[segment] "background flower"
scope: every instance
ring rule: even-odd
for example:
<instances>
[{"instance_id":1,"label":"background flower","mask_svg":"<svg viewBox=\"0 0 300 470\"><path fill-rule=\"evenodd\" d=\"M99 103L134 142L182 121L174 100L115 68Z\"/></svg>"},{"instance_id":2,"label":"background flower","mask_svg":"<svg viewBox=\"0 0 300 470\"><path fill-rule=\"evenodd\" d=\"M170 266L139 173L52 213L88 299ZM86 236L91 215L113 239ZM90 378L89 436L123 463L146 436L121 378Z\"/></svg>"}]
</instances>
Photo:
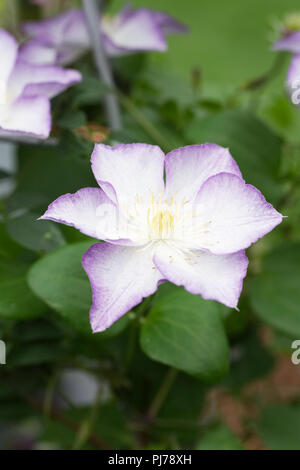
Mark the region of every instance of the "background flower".
<instances>
[{"instance_id":1,"label":"background flower","mask_svg":"<svg viewBox=\"0 0 300 470\"><path fill-rule=\"evenodd\" d=\"M55 17L49 18L45 20L36 22L28 22L23 25L24 32L30 37L35 38L26 44L22 50L22 59L30 62L66 65L74 61L84 52L89 48L89 38L86 26L84 13L81 10L73 9L62 13Z\"/></svg>"},{"instance_id":2,"label":"background flower","mask_svg":"<svg viewBox=\"0 0 300 470\"><path fill-rule=\"evenodd\" d=\"M291 97L293 104L298 105L300 102L299 96L300 80L300 64L299 66L300 58L300 18L299 14L295 14L288 17L286 23L286 30L280 39L274 43L273 48L276 51L286 51L292 53L293 55L290 65L288 69L286 82L287 86L288 92Z\"/></svg>"},{"instance_id":3,"label":"background flower","mask_svg":"<svg viewBox=\"0 0 300 470\"><path fill-rule=\"evenodd\" d=\"M134 10L126 6L119 14L112 17L102 16L101 28L103 35L104 44L107 54L115 56L145 51L164 51L168 48L165 38L165 34L187 32L187 28L167 14L145 8ZM22 58L34 62L66 65L72 62L82 55L91 46L85 20L84 13L80 10L72 9L52 18L37 22L26 22L23 27L25 33L33 39L26 44L22 51Z\"/></svg>"},{"instance_id":4,"label":"background flower","mask_svg":"<svg viewBox=\"0 0 300 470\"><path fill-rule=\"evenodd\" d=\"M289 33L277 41L275 42L274 47L273 45L274 50L288 51L294 53L299 53L300 51L300 31L296 31L296 32Z\"/></svg>"},{"instance_id":5,"label":"background flower","mask_svg":"<svg viewBox=\"0 0 300 470\"><path fill-rule=\"evenodd\" d=\"M19 56L18 45L14 38L5 31L0 29L0 48L2 60L0 83L0 135L5 136L12 134L35 136L41 138L48 138L51 128L51 121L50 104L49 99L60 93L73 84L81 81L81 77L80 73L74 70L65 70L58 67L30 65L22 61Z\"/></svg>"}]
</instances>

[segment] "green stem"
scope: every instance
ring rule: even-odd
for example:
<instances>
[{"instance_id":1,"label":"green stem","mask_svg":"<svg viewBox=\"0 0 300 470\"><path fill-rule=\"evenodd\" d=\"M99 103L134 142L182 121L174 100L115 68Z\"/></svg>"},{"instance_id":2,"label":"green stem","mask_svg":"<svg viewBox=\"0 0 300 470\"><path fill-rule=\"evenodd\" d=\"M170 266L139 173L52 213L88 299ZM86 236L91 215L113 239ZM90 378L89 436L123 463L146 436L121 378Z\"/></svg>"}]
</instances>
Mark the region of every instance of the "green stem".
<instances>
[{"instance_id":1,"label":"green stem","mask_svg":"<svg viewBox=\"0 0 300 470\"><path fill-rule=\"evenodd\" d=\"M91 435L93 428L95 422L98 416L99 409L100 405L101 394L99 390L96 398L94 403L87 417L81 424L76 435L75 440L73 446L73 450L80 450L88 441Z\"/></svg>"},{"instance_id":2,"label":"green stem","mask_svg":"<svg viewBox=\"0 0 300 470\"><path fill-rule=\"evenodd\" d=\"M59 410L52 408L49 417L53 420L59 423L75 432L79 432L79 427L77 423L64 414ZM43 412L43 404L38 400L29 395L21 395L22 399L29 405L34 409L40 412ZM90 433L88 437L89 442L94 446L99 449L109 449L109 446L104 442L96 435Z\"/></svg>"},{"instance_id":3,"label":"green stem","mask_svg":"<svg viewBox=\"0 0 300 470\"><path fill-rule=\"evenodd\" d=\"M246 91L255 91L264 87L277 76L280 72L284 64L284 53L278 53L275 57L274 62L266 73L241 85L233 91L232 95L229 97L228 102L229 104L235 100L240 94Z\"/></svg>"},{"instance_id":4,"label":"green stem","mask_svg":"<svg viewBox=\"0 0 300 470\"><path fill-rule=\"evenodd\" d=\"M262 76L248 82L241 86L240 89L241 91L248 90L254 90L260 87L264 86L273 79L279 74L284 64L284 55L281 53L277 53L274 61L269 70L263 75Z\"/></svg>"},{"instance_id":5,"label":"green stem","mask_svg":"<svg viewBox=\"0 0 300 470\"><path fill-rule=\"evenodd\" d=\"M126 110L144 130L148 134L150 138L158 144L165 152L169 152L172 148L169 143L161 134L155 126L143 115L135 104L124 94L118 90L116 92L118 97L121 104Z\"/></svg>"},{"instance_id":6,"label":"green stem","mask_svg":"<svg viewBox=\"0 0 300 470\"><path fill-rule=\"evenodd\" d=\"M58 371L55 371L52 375L49 380L46 388L43 406L44 412L45 417L49 417L52 407L54 395L55 390L59 373Z\"/></svg>"},{"instance_id":7,"label":"green stem","mask_svg":"<svg viewBox=\"0 0 300 470\"><path fill-rule=\"evenodd\" d=\"M135 352L137 339L137 329L136 322L134 322L131 326L129 333L128 342L125 360L124 361L123 374L124 376L130 367Z\"/></svg>"},{"instance_id":8,"label":"green stem","mask_svg":"<svg viewBox=\"0 0 300 470\"><path fill-rule=\"evenodd\" d=\"M138 327L141 319L148 310L153 300L155 294L148 297L136 308L135 313L135 318L131 326L129 334L127 350L125 359L124 363L123 374L125 375L130 367L134 354L136 348L137 340Z\"/></svg>"},{"instance_id":9,"label":"green stem","mask_svg":"<svg viewBox=\"0 0 300 470\"><path fill-rule=\"evenodd\" d=\"M135 319L136 321L140 321L141 317L143 317L148 310L152 303L156 293L155 293L150 296L144 299L142 303L136 308L135 313L136 318Z\"/></svg>"},{"instance_id":10,"label":"green stem","mask_svg":"<svg viewBox=\"0 0 300 470\"><path fill-rule=\"evenodd\" d=\"M170 368L167 373L150 406L147 416L150 421L154 420L158 414L173 385L178 373L177 369Z\"/></svg>"}]
</instances>

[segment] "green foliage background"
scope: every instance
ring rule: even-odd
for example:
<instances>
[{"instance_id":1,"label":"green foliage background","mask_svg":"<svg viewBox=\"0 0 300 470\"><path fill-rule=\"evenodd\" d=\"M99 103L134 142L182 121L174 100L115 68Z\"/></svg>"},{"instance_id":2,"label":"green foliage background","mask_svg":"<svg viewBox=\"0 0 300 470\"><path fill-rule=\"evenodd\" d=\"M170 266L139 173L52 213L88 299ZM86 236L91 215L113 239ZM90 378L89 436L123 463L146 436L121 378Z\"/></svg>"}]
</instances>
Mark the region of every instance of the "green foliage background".
<instances>
[{"instance_id":1,"label":"green foliage background","mask_svg":"<svg viewBox=\"0 0 300 470\"><path fill-rule=\"evenodd\" d=\"M109 134L102 103L107 88L98 81L91 57L87 55L75 64L83 73L84 81L53 100L56 146L19 144L17 150L18 167L16 175L0 174L1 179L12 178L16 189L0 202L0 338L7 343L7 365L0 365L0 448L24 448L208 449L300 449L299 433L300 413L299 409L300 385L299 366L291 364L292 342L300 337L300 189L300 110L292 106L283 86L290 55L271 52L272 22L299 8L297 0L244 0L187 0L135 0L132 5L162 9L186 23L191 29L189 36L171 36L167 54L136 55L112 60L112 66L121 96L123 130ZM129 312L106 332L92 335L88 319L91 296L89 283L81 265L81 256L94 241L71 228L36 219L54 198L85 186L96 186L88 163L96 132L91 123L96 124L108 143L114 141L160 143L166 150L192 143L215 142L230 148L247 181L257 186L274 206L288 217L277 229L248 250L249 270L237 312L168 284L161 286L157 294ZM72 394L65 393L60 384L62 373L70 369L80 371L97 384L97 393L92 403L72 403ZM1 1L1 24L17 34L20 18L39 18L39 10L26 1ZM109 11L117 11L124 2L116 0L108 5Z\"/></svg>"}]
</instances>

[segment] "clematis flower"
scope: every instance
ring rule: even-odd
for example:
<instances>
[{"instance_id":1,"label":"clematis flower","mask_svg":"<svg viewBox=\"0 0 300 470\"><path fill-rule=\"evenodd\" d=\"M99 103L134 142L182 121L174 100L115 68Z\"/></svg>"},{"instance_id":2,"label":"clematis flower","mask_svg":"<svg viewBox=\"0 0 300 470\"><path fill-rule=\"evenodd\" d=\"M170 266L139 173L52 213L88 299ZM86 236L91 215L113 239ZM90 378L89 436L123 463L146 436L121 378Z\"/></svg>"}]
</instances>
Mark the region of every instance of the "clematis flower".
<instances>
[{"instance_id":1,"label":"clematis flower","mask_svg":"<svg viewBox=\"0 0 300 470\"><path fill-rule=\"evenodd\" d=\"M281 38L273 44L273 49L276 50L287 51L296 54L300 53L300 13L293 13L287 15L283 20L281 27Z\"/></svg>"},{"instance_id":2,"label":"clematis flower","mask_svg":"<svg viewBox=\"0 0 300 470\"><path fill-rule=\"evenodd\" d=\"M66 65L71 63L78 59L84 52L88 50L90 42L84 13L78 9L71 9L56 16L42 21L34 22L26 22L23 26L24 33L33 38L22 47L21 52L22 60L38 64L50 64Z\"/></svg>"},{"instance_id":3,"label":"clematis flower","mask_svg":"<svg viewBox=\"0 0 300 470\"><path fill-rule=\"evenodd\" d=\"M111 17L104 15L101 26L103 34L104 47L109 55L114 56L126 55L134 52L151 51L167 51L167 43L165 37L166 34L180 33L186 33L187 29L184 25L168 15L162 12L143 8L135 10L129 7L125 7L118 15Z\"/></svg>"},{"instance_id":4,"label":"clematis flower","mask_svg":"<svg viewBox=\"0 0 300 470\"><path fill-rule=\"evenodd\" d=\"M273 47L274 50L287 51L296 54L300 53L300 31L290 32L286 35L285 35L274 44Z\"/></svg>"},{"instance_id":5,"label":"clematis flower","mask_svg":"<svg viewBox=\"0 0 300 470\"><path fill-rule=\"evenodd\" d=\"M294 105L300 105L300 92L299 94L300 86L300 13L295 13L287 16L283 23L283 32L282 36L273 46L273 50L287 51L293 54L292 59L287 74L287 81L286 79L287 90Z\"/></svg>"},{"instance_id":6,"label":"clematis flower","mask_svg":"<svg viewBox=\"0 0 300 470\"><path fill-rule=\"evenodd\" d=\"M41 138L48 138L51 128L51 121L50 104L49 99L63 91L71 85L80 81L81 77L80 73L74 70L65 70L59 67L31 65L22 61L19 56L18 45L15 39L4 30L0 29L0 55L1 59L0 76L0 136L24 134Z\"/></svg>"},{"instance_id":7,"label":"clematis flower","mask_svg":"<svg viewBox=\"0 0 300 470\"><path fill-rule=\"evenodd\" d=\"M90 313L91 324L94 332L103 331L143 299L155 292L159 283L168 280L194 294L199 294L205 299L212 299L236 309L248 263L244 250L280 223L283 218L255 187L246 184L237 165L227 149L214 144L188 146L172 151L165 156L159 147L145 144L117 145L113 147L97 144L91 157L92 171L101 188L82 188L74 194L67 194L56 199L41 218L73 226L85 234L105 241L92 245L84 255L82 260L83 266L90 280L93 296L93 303Z\"/></svg>"},{"instance_id":8,"label":"clematis flower","mask_svg":"<svg viewBox=\"0 0 300 470\"><path fill-rule=\"evenodd\" d=\"M144 51L165 51L167 47L165 35L171 33L180 33L188 31L185 26L165 13L144 8L136 10L126 7L117 15L113 17L103 16L101 20L101 28L104 47L109 55L115 56ZM30 62L65 65L74 61L90 48L90 42L84 12L78 9L72 9L52 18L37 22L28 22L23 25L24 32L31 38L22 50L22 58Z\"/></svg>"},{"instance_id":9,"label":"clematis flower","mask_svg":"<svg viewBox=\"0 0 300 470\"><path fill-rule=\"evenodd\" d=\"M297 105L299 105L300 103L300 53L292 57L292 59L287 74L287 88L289 93L291 97L292 102Z\"/></svg>"}]
</instances>

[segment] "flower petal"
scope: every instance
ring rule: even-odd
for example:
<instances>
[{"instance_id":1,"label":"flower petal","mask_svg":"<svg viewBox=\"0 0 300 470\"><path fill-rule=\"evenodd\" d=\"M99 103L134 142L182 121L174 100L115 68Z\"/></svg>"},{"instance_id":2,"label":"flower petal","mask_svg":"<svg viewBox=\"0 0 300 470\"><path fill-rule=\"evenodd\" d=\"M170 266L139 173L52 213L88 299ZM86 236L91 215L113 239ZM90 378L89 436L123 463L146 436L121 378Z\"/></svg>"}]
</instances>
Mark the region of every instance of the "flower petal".
<instances>
[{"instance_id":1,"label":"flower petal","mask_svg":"<svg viewBox=\"0 0 300 470\"><path fill-rule=\"evenodd\" d=\"M93 331L98 332L103 331L109 327L118 319L136 305L142 301L143 297L146 297L154 293L161 278L161 274L153 265L152 259L150 251L139 251L134 248L116 246L105 243L99 243L92 246L84 255L82 259L83 266L90 280L93 294L93 303L90 313L90 319Z\"/></svg>"},{"instance_id":2,"label":"flower petal","mask_svg":"<svg viewBox=\"0 0 300 470\"><path fill-rule=\"evenodd\" d=\"M112 238L117 231L117 215L116 208L101 189L97 188L83 188L72 194L67 194L60 197L50 204L46 212L40 219L46 219L72 226L76 228L85 234L92 237L101 239Z\"/></svg>"},{"instance_id":3,"label":"flower petal","mask_svg":"<svg viewBox=\"0 0 300 470\"><path fill-rule=\"evenodd\" d=\"M273 46L273 49L276 50L289 51L293 53L300 53L300 31L297 31L286 36L277 41Z\"/></svg>"},{"instance_id":4,"label":"flower petal","mask_svg":"<svg viewBox=\"0 0 300 470\"><path fill-rule=\"evenodd\" d=\"M145 51L164 51L168 48L162 30L158 24L150 10L142 8L131 12L126 12L123 16L122 12L111 25L103 20L102 29L104 35L105 45L108 53L112 55L117 55L128 52Z\"/></svg>"},{"instance_id":5,"label":"flower petal","mask_svg":"<svg viewBox=\"0 0 300 470\"><path fill-rule=\"evenodd\" d=\"M227 149L215 144L207 143L202 145L195 145L187 146L174 150L167 154L165 158L166 174L166 192L168 197L175 195L178 200L185 198L190 201L195 197L201 186L208 178L218 173L225 172L232 173L241 177L241 173L236 163Z\"/></svg>"},{"instance_id":6,"label":"flower petal","mask_svg":"<svg viewBox=\"0 0 300 470\"><path fill-rule=\"evenodd\" d=\"M287 82L288 88L290 92L291 93L295 92L295 96L299 99L300 77L300 53L292 57L292 59L288 70L287 77ZM296 102L295 104L300 104Z\"/></svg>"},{"instance_id":7,"label":"flower petal","mask_svg":"<svg viewBox=\"0 0 300 470\"><path fill-rule=\"evenodd\" d=\"M13 69L16 59L17 55L18 47L17 41L9 33L2 29L0 29L0 55L1 59L0 76L0 83L1 87L5 85Z\"/></svg>"},{"instance_id":8,"label":"flower petal","mask_svg":"<svg viewBox=\"0 0 300 470\"><path fill-rule=\"evenodd\" d=\"M175 248L167 244L160 244L157 249L154 258L154 263L162 274L164 278L179 286L184 286L186 290L194 294L200 294L205 299L218 301L229 307L236 308L240 294L242 289L243 281L247 271L248 261L244 251L228 255L216 255L203 251L196 251L186 254Z\"/></svg>"},{"instance_id":9,"label":"flower petal","mask_svg":"<svg viewBox=\"0 0 300 470\"><path fill-rule=\"evenodd\" d=\"M154 16L155 20L164 33L165 34L187 33L189 31L188 30L187 26L182 23L171 16L161 11L152 11L152 15Z\"/></svg>"},{"instance_id":10,"label":"flower petal","mask_svg":"<svg viewBox=\"0 0 300 470\"><path fill-rule=\"evenodd\" d=\"M65 33L68 28L73 26L69 25L79 26L85 21L85 17L83 12L79 9L70 9L56 16L46 19L42 21L26 22L23 25L23 29L24 33L33 38L37 38L46 44L51 45L56 45L60 44L64 41L66 37Z\"/></svg>"},{"instance_id":11,"label":"flower petal","mask_svg":"<svg viewBox=\"0 0 300 470\"><path fill-rule=\"evenodd\" d=\"M18 59L23 62L27 62L32 64L41 65L55 65L57 62L57 52L54 46L50 46L43 43L35 40L29 41L21 47L19 52Z\"/></svg>"},{"instance_id":12,"label":"flower petal","mask_svg":"<svg viewBox=\"0 0 300 470\"><path fill-rule=\"evenodd\" d=\"M70 86L79 82L82 80L81 74L77 70L59 68L61 67L43 65L39 66L34 64L30 64L22 61L18 61L15 67L12 75L9 81L9 87L11 95L15 98L19 97L21 95L29 96L41 94L46 95L49 99L60 93Z\"/></svg>"},{"instance_id":13,"label":"flower petal","mask_svg":"<svg viewBox=\"0 0 300 470\"><path fill-rule=\"evenodd\" d=\"M89 48L90 42L84 13L80 10L72 9L53 18L38 22L29 22L24 24L23 28L26 33L35 39L32 44L30 40L30 47L26 45L21 57L32 63L38 63L36 61L41 55L43 47L48 58L51 53L45 48L51 49L55 57L55 61L47 62L48 63L59 65L66 65L71 63L77 59L85 50ZM45 59L43 58L39 64L45 63ZM40 44L40 52L38 49L38 44ZM35 58L34 62L31 59Z\"/></svg>"},{"instance_id":14,"label":"flower petal","mask_svg":"<svg viewBox=\"0 0 300 470\"><path fill-rule=\"evenodd\" d=\"M164 186L163 176L164 166L164 154L158 146L143 144L133 144L117 145L113 147L102 144L96 144L91 158L92 168L93 172L98 183L112 201L124 205L132 203L138 195L139 200L148 201L152 194L157 194L162 193Z\"/></svg>"},{"instance_id":15,"label":"flower petal","mask_svg":"<svg viewBox=\"0 0 300 470\"><path fill-rule=\"evenodd\" d=\"M30 97L22 97L13 103L8 110L4 120L0 122L1 134L24 134L41 138L46 138L49 136L51 129L51 121L50 104L48 98L44 96L34 96Z\"/></svg>"},{"instance_id":16,"label":"flower petal","mask_svg":"<svg viewBox=\"0 0 300 470\"><path fill-rule=\"evenodd\" d=\"M198 236L199 244L204 248L215 254L226 254L236 252L246 248L270 231L282 221L282 215L276 211L270 203L269 204L259 190L253 186L245 183L242 179L235 175L227 173L221 173L210 178L204 183L195 200L194 207L194 213L197 214L197 225L201 219L201 224L206 227L204 231L198 230L196 224L194 232L196 238Z\"/></svg>"},{"instance_id":17,"label":"flower petal","mask_svg":"<svg viewBox=\"0 0 300 470\"><path fill-rule=\"evenodd\" d=\"M73 13L70 15L69 13L69 20L66 25L64 32L64 43L71 45L74 47L83 47L88 48L90 45L90 39L88 30L86 22L86 16L82 10L73 10Z\"/></svg>"}]
</instances>

